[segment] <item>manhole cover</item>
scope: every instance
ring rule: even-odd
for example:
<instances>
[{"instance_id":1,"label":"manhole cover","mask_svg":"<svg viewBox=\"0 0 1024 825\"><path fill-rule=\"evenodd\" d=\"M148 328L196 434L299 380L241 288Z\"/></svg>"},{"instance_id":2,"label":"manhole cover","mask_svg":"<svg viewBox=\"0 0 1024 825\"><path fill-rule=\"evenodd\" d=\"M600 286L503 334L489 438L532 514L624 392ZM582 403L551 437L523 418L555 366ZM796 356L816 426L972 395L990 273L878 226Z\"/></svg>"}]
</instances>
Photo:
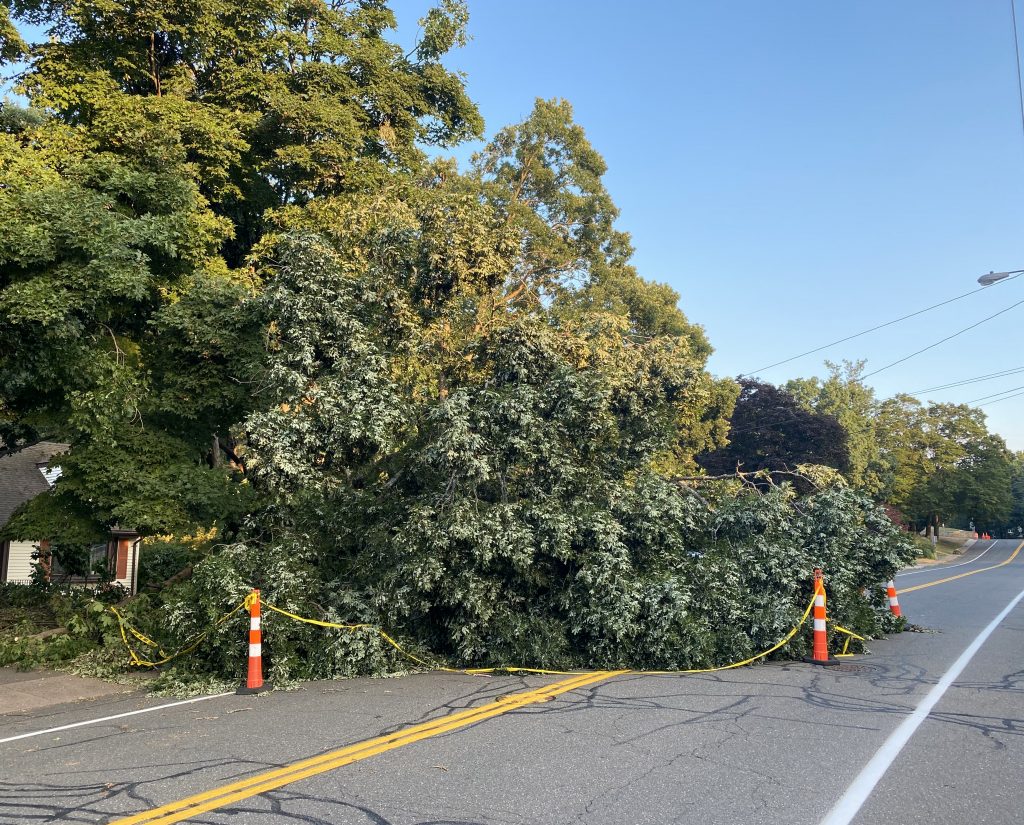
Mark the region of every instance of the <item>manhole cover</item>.
<instances>
[{"instance_id":1,"label":"manhole cover","mask_svg":"<svg viewBox=\"0 0 1024 825\"><path fill-rule=\"evenodd\" d=\"M865 665L850 663L842 663L833 669L840 672L859 672L874 669L869 665Z\"/></svg>"}]
</instances>

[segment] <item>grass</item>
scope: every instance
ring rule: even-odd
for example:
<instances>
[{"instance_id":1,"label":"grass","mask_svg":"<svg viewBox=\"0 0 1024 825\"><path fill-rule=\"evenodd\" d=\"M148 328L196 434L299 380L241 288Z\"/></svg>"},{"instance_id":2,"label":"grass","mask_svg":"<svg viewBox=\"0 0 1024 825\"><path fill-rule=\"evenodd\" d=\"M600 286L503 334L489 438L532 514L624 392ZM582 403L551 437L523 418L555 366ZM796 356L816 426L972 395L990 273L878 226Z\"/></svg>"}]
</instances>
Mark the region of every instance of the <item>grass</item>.
<instances>
[{"instance_id":1,"label":"grass","mask_svg":"<svg viewBox=\"0 0 1024 825\"><path fill-rule=\"evenodd\" d=\"M939 538L934 547L929 539L919 535L913 534L911 538L917 550L918 558L926 558L932 560L940 559L947 556L959 554L963 547L963 541L959 539L945 538Z\"/></svg>"}]
</instances>

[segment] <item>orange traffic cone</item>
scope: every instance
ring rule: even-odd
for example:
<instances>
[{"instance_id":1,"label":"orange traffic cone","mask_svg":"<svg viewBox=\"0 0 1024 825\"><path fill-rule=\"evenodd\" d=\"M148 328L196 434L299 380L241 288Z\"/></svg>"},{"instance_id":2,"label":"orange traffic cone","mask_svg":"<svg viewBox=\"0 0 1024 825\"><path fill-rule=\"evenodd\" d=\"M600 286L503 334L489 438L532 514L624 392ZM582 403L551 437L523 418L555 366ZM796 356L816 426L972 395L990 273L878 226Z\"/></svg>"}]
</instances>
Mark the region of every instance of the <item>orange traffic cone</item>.
<instances>
[{"instance_id":1,"label":"orange traffic cone","mask_svg":"<svg viewBox=\"0 0 1024 825\"><path fill-rule=\"evenodd\" d=\"M804 661L813 664L825 666L831 666L841 664L838 660L829 656L827 642L826 598L822 570L817 568L814 571L814 588L815 598L813 610L813 643L812 656L804 657Z\"/></svg>"},{"instance_id":2,"label":"orange traffic cone","mask_svg":"<svg viewBox=\"0 0 1024 825\"><path fill-rule=\"evenodd\" d=\"M897 594L893 580L889 580L886 587L887 593L886 601L893 615L899 618L902 614L898 599Z\"/></svg>"},{"instance_id":3,"label":"orange traffic cone","mask_svg":"<svg viewBox=\"0 0 1024 825\"><path fill-rule=\"evenodd\" d=\"M264 683L262 672L262 641L261 618L260 589L253 589L246 601L249 607L250 619L248 654L248 669L246 683L237 689L236 694L255 694L271 690L272 686L268 683Z\"/></svg>"}]
</instances>

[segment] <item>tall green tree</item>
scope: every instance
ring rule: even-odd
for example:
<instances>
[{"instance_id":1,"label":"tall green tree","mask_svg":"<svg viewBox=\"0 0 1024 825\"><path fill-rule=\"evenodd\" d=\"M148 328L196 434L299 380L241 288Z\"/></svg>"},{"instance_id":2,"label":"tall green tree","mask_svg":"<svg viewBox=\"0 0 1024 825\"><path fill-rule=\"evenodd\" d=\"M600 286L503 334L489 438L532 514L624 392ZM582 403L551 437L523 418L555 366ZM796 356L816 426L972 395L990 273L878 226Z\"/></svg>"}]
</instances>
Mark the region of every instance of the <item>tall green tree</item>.
<instances>
[{"instance_id":1,"label":"tall green tree","mask_svg":"<svg viewBox=\"0 0 1024 825\"><path fill-rule=\"evenodd\" d=\"M693 455L724 444L725 424L739 391L733 381L715 379L702 368L713 351L702 328L689 322L678 306L679 295L665 285L643 279L629 262L634 252L629 235L613 227L619 213L602 180L607 167L574 120L569 102L537 100L529 117L522 123L502 129L485 149L474 157L470 177L480 189L517 247L503 291L487 312L507 311L513 305L524 310L542 312L550 301L554 322L568 325L581 319L592 327L598 319L615 340L624 335L637 347L654 340L671 340L679 355L702 367L692 373L693 381L676 404L678 437L660 460L666 469L694 470Z\"/></svg>"},{"instance_id":2,"label":"tall green tree","mask_svg":"<svg viewBox=\"0 0 1024 825\"><path fill-rule=\"evenodd\" d=\"M390 178L420 167L424 146L446 146L480 133L483 124L459 77L440 64L445 52L465 40L466 11L462 2L444 0L423 18L418 46L408 55L387 38L395 17L384 2L290 4L285 2L99 3L89 0L27 1L14 5L15 19L47 30L46 42L23 44L5 16L0 21L0 60L24 56L28 63L19 87L31 106L0 108L0 211L6 221L0 244L0 436L13 445L41 434L71 443L55 502L37 504L39 521L58 504L96 527L119 521L151 533L215 523L231 532L251 503L240 423L251 408L262 370L263 334L270 321L252 313L264 285L247 258L256 245L279 228L279 213L339 193L379 192ZM27 512L19 529L43 529Z\"/></svg>"},{"instance_id":3,"label":"tall green tree","mask_svg":"<svg viewBox=\"0 0 1024 825\"><path fill-rule=\"evenodd\" d=\"M971 445L965 459L957 468L955 507L961 525L966 526L973 524L976 529L991 532L1006 522L1013 508L1013 493L1012 486L1014 471L1013 456L1000 436L987 434Z\"/></svg>"},{"instance_id":4,"label":"tall green tree","mask_svg":"<svg viewBox=\"0 0 1024 825\"><path fill-rule=\"evenodd\" d=\"M711 474L725 474L737 471L752 473L766 470L774 475L777 482L785 481L799 465L810 464L829 466L843 473L848 467L847 433L834 417L808 410L786 391L769 384L750 379L740 379L741 392L730 420L729 441L727 446L702 454L698 458L699 464Z\"/></svg>"},{"instance_id":5,"label":"tall green tree","mask_svg":"<svg viewBox=\"0 0 1024 825\"><path fill-rule=\"evenodd\" d=\"M382 0L340 4L206 0L185 4L161 0L143 4L86 0L28 0L18 6L20 18L46 28L52 39L32 47L22 87L35 105L53 112L63 121L86 128L96 142L129 155L140 147L139 127L156 120L175 132L186 154L192 176L217 215L230 219L234 232L223 248L230 267L238 266L266 228L267 211L287 203L303 203L318 195L371 189L393 170L414 167L422 156L421 145L448 146L479 134L483 124L459 77L442 66L441 59L453 47L465 42L466 8L459 0L445 0L424 17L418 45L408 55L386 36L396 25L394 14Z\"/></svg>"},{"instance_id":6,"label":"tall green tree","mask_svg":"<svg viewBox=\"0 0 1024 825\"><path fill-rule=\"evenodd\" d=\"M897 396L880 404L876 426L883 445L883 461L888 470L882 493L887 501L900 509L930 533L941 523L957 521L964 527L973 522L980 528L1001 522L1008 515L1011 505L1012 457L999 437L988 432L983 411L964 405L932 403L926 406L910 396Z\"/></svg>"},{"instance_id":7,"label":"tall green tree","mask_svg":"<svg viewBox=\"0 0 1024 825\"><path fill-rule=\"evenodd\" d=\"M1018 452L1014 455L1013 464L1013 474L1011 482L1011 490L1012 504L1010 512L1003 525L1004 532L1010 536L1024 536L1024 453Z\"/></svg>"},{"instance_id":8,"label":"tall green tree","mask_svg":"<svg viewBox=\"0 0 1024 825\"><path fill-rule=\"evenodd\" d=\"M797 379L787 382L785 388L809 408L819 413L830 415L840 422L847 434L847 446L849 453L849 463L846 474L851 484L871 495L878 494L883 484L879 459L880 444L875 429L876 403L873 390L861 381L865 363L845 361L841 364L825 362L830 374L827 379Z\"/></svg>"},{"instance_id":9,"label":"tall green tree","mask_svg":"<svg viewBox=\"0 0 1024 825\"><path fill-rule=\"evenodd\" d=\"M906 508L915 489L935 468L928 433L926 406L915 397L905 394L898 394L879 403L875 419L875 432L878 440L881 468L881 487L878 493L880 499L900 509Z\"/></svg>"}]
</instances>

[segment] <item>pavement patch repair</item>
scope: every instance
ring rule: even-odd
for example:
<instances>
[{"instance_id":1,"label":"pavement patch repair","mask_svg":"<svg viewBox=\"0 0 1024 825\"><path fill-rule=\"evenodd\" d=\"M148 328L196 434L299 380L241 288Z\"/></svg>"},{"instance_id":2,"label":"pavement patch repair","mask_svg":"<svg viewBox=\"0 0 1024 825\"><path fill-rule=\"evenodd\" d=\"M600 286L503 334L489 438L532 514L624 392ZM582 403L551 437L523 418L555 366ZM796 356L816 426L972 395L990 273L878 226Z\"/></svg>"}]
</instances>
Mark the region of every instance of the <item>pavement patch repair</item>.
<instances>
[{"instance_id":1,"label":"pavement patch repair","mask_svg":"<svg viewBox=\"0 0 1024 825\"><path fill-rule=\"evenodd\" d=\"M870 643L871 652L829 669L789 661L706 674L684 675L607 671L554 676L421 673L393 680L371 679L310 683L300 690L255 696L220 695L183 703L118 692L74 703L6 712L7 687L33 681L28 674L0 685L0 823L65 822L96 823L371 823L375 825L467 825L471 823L892 823L1018 823L1023 806L1019 766L1024 758L1024 644L1024 562L1017 542L994 542L983 558L932 569L900 582L904 614L935 633L907 633Z\"/></svg>"}]
</instances>

